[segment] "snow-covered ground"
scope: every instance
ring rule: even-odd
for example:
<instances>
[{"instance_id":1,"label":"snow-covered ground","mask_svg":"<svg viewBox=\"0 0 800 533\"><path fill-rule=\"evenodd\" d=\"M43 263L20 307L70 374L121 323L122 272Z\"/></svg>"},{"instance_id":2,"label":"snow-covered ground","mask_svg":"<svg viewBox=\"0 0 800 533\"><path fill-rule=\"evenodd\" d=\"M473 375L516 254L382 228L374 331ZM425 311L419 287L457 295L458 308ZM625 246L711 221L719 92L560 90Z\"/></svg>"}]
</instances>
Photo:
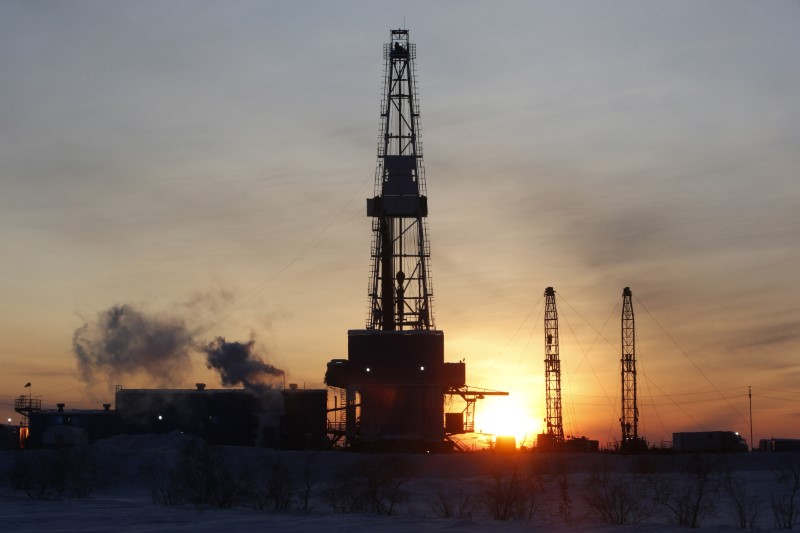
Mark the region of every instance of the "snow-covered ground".
<instances>
[{"instance_id":1,"label":"snow-covered ground","mask_svg":"<svg viewBox=\"0 0 800 533\"><path fill-rule=\"evenodd\" d=\"M340 452L279 452L250 448L209 448L187 435L119 436L96 443L88 449L0 452L0 532L47 532L256 531L280 528L284 531L446 531L457 530L480 531L659 531L686 530L694 517L702 530L733 531L743 522L763 531L776 528L776 513L785 519L789 512L800 515L800 485L800 455L759 453L712 456L637 456L529 454L496 455L490 452L447 455L362 455ZM628 525L609 524L624 517Z\"/></svg>"}]
</instances>

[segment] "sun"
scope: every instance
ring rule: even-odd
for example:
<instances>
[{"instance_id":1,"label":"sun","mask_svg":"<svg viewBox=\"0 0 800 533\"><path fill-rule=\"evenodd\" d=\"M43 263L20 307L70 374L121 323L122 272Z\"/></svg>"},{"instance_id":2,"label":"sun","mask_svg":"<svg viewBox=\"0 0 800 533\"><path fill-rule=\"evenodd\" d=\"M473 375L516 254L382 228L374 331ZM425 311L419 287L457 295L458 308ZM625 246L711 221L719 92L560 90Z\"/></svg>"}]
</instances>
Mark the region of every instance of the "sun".
<instances>
[{"instance_id":1,"label":"sun","mask_svg":"<svg viewBox=\"0 0 800 533\"><path fill-rule=\"evenodd\" d=\"M502 436L514 436L518 445L531 446L534 442L537 434L542 431L542 417L537 415L531 406L520 400L514 401L509 397L500 397L496 398L488 397L484 400L480 400L477 405L475 419L475 431L490 434Z\"/></svg>"}]
</instances>

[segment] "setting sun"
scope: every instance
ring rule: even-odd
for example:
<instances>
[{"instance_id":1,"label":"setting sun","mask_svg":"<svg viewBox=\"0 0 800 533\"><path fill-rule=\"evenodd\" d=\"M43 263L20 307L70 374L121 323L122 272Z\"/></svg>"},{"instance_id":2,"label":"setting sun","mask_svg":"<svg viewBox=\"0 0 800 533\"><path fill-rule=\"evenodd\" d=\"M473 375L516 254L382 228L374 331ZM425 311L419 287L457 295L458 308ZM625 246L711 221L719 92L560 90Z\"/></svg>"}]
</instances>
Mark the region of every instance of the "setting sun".
<instances>
[{"instance_id":1,"label":"setting sun","mask_svg":"<svg viewBox=\"0 0 800 533\"><path fill-rule=\"evenodd\" d=\"M517 444L530 446L534 443L536 435L542 431L542 416L535 412L527 399L519 397L507 397L489 398L479 401L476 412L475 423L475 430L482 433L503 436L514 436Z\"/></svg>"}]
</instances>

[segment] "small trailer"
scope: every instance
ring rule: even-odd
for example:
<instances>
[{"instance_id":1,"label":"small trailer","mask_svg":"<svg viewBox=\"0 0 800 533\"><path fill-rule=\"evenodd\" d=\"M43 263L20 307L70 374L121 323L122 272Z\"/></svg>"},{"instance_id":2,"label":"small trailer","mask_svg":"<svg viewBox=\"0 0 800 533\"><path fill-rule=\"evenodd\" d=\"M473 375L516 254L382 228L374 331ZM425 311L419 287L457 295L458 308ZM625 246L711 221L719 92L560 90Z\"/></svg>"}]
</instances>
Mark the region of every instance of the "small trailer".
<instances>
[{"instance_id":1,"label":"small trailer","mask_svg":"<svg viewBox=\"0 0 800 533\"><path fill-rule=\"evenodd\" d=\"M759 442L759 451L780 452L789 452L800 451L800 439L782 438L771 438L769 439L761 439Z\"/></svg>"}]
</instances>

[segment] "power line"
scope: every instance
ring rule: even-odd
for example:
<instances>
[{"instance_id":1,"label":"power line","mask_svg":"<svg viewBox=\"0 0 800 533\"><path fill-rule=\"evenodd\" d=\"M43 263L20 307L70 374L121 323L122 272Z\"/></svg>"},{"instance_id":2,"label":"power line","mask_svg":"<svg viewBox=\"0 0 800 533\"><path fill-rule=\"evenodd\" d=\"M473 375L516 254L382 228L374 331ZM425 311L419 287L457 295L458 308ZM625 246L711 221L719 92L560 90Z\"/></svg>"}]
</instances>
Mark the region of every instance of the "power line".
<instances>
[{"instance_id":1,"label":"power line","mask_svg":"<svg viewBox=\"0 0 800 533\"><path fill-rule=\"evenodd\" d=\"M196 323L195 335L204 333L226 320L238 310L243 303L261 292L307 254L315 249L330 237L335 231L325 234L345 209L349 206L364 187L366 183L374 179L374 171L371 171L368 177L360 183L351 196L343 202L330 219L310 241L282 267L262 281L257 284L230 303L223 307L221 311L231 309L220 317L213 317L204 326L201 320Z\"/></svg>"},{"instance_id":2,"label":"power line","mask_svg":"<svg viewBox=\"0 0 800 533\"><path fill-rule=\"evenodd\" d=\"M613 347L612 343L602 335L601 331L596 328L584 317L559 293L560 298L571 309L588 325L597 333L588 350L584 351L584 357L573 372L573 377L584 361L588 364L600 387L609 401L612 411L611 422L609 427L608 442L611 441L613 431L614 421L617 415L616 406L616 391L613 401L608 394L602 382L588 359L588 354L594 346L598 338L603 338L607 343ZM604 330L614 312L616 305L604 323L602 328Z\"/></svg>"},{"instance_id":3,"label":"power line","mask_svg":"<svg viewBox=\"0 0 800 533\"><path fill-rule=\"evenodd\" d=\"M540 307L539 303L541 303L541 312L545 309L541 300L537 299L538 304L531 307L528 313L520 324L499 352L497 352L489 366L492 370L494 368L501 355L503 355L519 332L531 316L534 310ZM477 383L481 384L486 382L480 379ZM538 323L541 313L537 317L537 323Z\"/></svg>"},{"instance_id":4,"label":"power line","mask_svg":"<svg viewBox=\"0 0 800 533\"><path fill-rule=\"evenodd\" d=\"M679 409L691 420L698 426L702 429L706 431L706 428L686 411L681 405L676 402L659 387L656 383L651 380L646 376L644 376L646 381L648 381L651 385L655 387L664 394L667 398L671 400L673 404Z\"/></svg>"},{"instance_id":5,"label":"power line","mask_svg":"<svg viewBox=\"0 0 800 533\"><path fill-rule=\"evenodd\" d=\"M720 397L725 398L725 397L722 393L710 379L688 355L677 342L658 321L641 301L637 297L637 301L654 322L664 333L676 347L693 366L698 372L712 387L719 395ZM732 403L728 402L729 407L738 415L743 422L747 424L747 420Z\"/></svg>"}]
</instances>

